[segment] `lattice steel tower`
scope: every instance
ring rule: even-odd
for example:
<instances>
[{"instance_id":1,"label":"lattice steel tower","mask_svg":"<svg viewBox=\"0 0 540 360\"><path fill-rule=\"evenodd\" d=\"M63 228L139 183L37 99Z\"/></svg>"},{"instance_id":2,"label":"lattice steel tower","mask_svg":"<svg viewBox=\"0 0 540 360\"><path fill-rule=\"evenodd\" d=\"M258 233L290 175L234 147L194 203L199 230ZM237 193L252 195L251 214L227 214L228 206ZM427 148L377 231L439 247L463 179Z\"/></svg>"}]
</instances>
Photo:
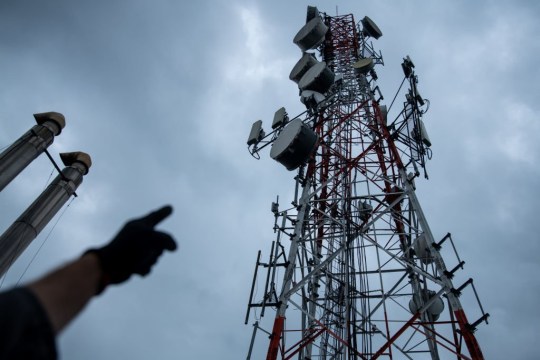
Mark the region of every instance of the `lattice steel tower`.
<instances>
[{"instance_id":1,"label":"lattice steel tower","mask_svg":"<svg viewBox=\"0 0 540 360\"><path fill-rule=\"evenodd\" d=\"M304 54L291 71L290 79L298 83L301 100L308 110L290 120L283 107L275 113L271 133L265 134L260 120L254 123L248 139L250 153L258 158L260 149L271 146L270 156L290 170L297 170L292 208L280 209L278 202L272 203L276 238L265 261L259 250L245 324L253 313L256 319L247 359L251 358L256 336L265 333L269 336L267 359L374 359L379 358L484 359L474 333L477 326L488 318L479 301L472 279L457 287L453 282L454 274L463 266L449 233L439 241L435 240L415 193L415 179L423 173L426 178L425 161L431 157L430 142L422 120L430 102L419 95L413 61L407 56L403 62L405 98L394 120L390 118L378 86L375 68L383 64L382 55L372 45L383 34L370 18L365 17L357 24L352 15L330 16L308 6L306 23L293 39ZM466 316L461 301L464 290L472 295L478 320L470 322ZM270 309L276 310L272 326L264 316Z\"/></svg>"}]
</instances>

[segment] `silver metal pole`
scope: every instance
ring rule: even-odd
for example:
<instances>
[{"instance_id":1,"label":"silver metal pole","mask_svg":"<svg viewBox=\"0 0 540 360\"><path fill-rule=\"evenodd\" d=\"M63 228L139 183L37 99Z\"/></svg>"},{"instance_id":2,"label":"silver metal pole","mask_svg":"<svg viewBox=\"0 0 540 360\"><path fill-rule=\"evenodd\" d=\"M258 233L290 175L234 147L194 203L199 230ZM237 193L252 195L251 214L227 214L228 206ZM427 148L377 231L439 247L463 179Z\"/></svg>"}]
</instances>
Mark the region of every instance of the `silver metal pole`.
<instances>
[{"instance_id":1,"label":"silver metal pole","mask_svg":"<svg viewBox=\"0 0 540 360\"><path fill-rule=\"evenodd\" d=\"M91 159L88 154L79 152L59 154L66 167L62 171L31 205L26 210L0 237L0 276L3 276L6 271L43 229L54 216L74 193L83 180L83 176L87 174L91 164Z\"/></svg>"},{"instance_id":2,"label":"silver metal pole","mask_svg":"<svg viewBox=\"0 0 540 360\"><path fill-rule=\"evenodd\" d=\"M37 124L17 140L8 148L0 154L0 192L27 166L43 152L47 147L53 143L54 137L60 134L65 125L65 119L62 114L55 112L49 112L45 113L33 114Z\"/></svg>"}]
</instances>

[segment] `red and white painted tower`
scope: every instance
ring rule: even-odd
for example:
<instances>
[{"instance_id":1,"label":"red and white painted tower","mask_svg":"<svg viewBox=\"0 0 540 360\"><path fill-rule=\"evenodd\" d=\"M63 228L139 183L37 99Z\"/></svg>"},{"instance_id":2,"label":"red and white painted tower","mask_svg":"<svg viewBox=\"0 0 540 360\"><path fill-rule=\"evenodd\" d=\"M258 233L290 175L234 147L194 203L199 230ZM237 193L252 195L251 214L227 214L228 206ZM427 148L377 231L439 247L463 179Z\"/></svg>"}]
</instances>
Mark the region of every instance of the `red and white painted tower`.
<instances>
[{"instance_id":1,"label":"red and white painted tower","mask_svg":"<svg viewBox=\"0 0 540 360\"><path fill-rule=\"evenodd\" d=\"M277 235L268 255L258 254L246 319L255 314L254 331L247 359L252 357L254 346L259 346L262 333L268 334L267 359L373 359L379 358L484 359L474 333L477 326L488 318L479 301L472 280L454 285L454 274L464 267L449 233L440 239L434 237L415 193L415 179L426 172L426 161L431 157L430 142L423 121L430 102L420 95L413 62L408 56L403 60L404 84L408 84L403 102L387 105L377 84L377 67L383 65L382 55L372 45L383 33L368 16L356 23L353 15L330 16L308 6L306 23L293 39L302 51L302 57L291 71L290 78L299 85L301 101L307 106L305 112L291 119L283 107L275 113L271 132L265 135L261 121L254 123L248 139L250 153L258 158L260 150L271 146L270 155L289 170L296 170L293 207L282 209L277 202L272 204ZM461 300L463 293L473 294L475 319L468 319Z\"/></svg>"}]
</instances>

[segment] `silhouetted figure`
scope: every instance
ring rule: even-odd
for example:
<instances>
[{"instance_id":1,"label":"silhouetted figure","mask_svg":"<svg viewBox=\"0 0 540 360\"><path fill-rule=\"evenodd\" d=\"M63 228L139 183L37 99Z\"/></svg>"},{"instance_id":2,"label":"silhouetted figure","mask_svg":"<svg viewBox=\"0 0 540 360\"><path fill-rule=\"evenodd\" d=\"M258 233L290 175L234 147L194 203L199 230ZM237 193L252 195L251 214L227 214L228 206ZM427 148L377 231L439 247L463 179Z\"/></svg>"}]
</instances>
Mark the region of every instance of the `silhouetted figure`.
<instances>
[{"instance_id":1,"label":"silhouetted figure","mask_svg":"<svg viewBox=\"0 0 540 360\"><path fill-rule=\"evenodd\" d=\"M0 294L0 360L28 360L37 359L44 360L57 358L55 337L84 307L93 296L101 294L108 285L121 283L127 280L132 274L147 275L164 250L175 251L176 243L170 235L153 229L158 224L172 213L172 206L166 206L144 217L127 222L110 243L103 247L86 251L83 256L52 272L40 279L24 287L19 287Z\"/></svg>"}]
</instances>

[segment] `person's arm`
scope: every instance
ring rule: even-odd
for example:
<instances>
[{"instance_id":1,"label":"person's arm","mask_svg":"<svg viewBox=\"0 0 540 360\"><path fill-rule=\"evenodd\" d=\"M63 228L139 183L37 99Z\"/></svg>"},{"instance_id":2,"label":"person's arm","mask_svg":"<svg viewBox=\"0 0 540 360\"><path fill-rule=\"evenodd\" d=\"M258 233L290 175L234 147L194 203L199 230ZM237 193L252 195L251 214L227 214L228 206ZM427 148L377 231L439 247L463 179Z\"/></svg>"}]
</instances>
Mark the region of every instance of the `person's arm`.
<instances>
[{"instance_id":1,"label":"person's arm","mask_svg":"<svg viewBox=\"0 0 540 360\"><path fill-rule=\"evenodd\" d=\"M42 278L26 286L36 295L36 296L44 308L53 327L54 334L57 334L78 314L95 294L102 275L102 271L97 254L89 253L76 260L56 270Z\"/></svg>"},{"instance_id":2,"label":"person's arm","mask_svg":"<svg viewBox=\"0 0 540 360\"><path fill-rule=\"evenodd\" d=\"M54 329L55 335L59 333L84 307L93 296L99 294L110 284L118 284L127 280L132 274L147 275L165 249L171 251L176 250L176 244L172 237L165 233L155 230L154 227L172 213L172 207L166 206L144 217L130 221L125 225L109 244L101 248L89 250L80 258L64 266L27 286L36 296L44 308Z\"/></svg>"}]
</instances>

